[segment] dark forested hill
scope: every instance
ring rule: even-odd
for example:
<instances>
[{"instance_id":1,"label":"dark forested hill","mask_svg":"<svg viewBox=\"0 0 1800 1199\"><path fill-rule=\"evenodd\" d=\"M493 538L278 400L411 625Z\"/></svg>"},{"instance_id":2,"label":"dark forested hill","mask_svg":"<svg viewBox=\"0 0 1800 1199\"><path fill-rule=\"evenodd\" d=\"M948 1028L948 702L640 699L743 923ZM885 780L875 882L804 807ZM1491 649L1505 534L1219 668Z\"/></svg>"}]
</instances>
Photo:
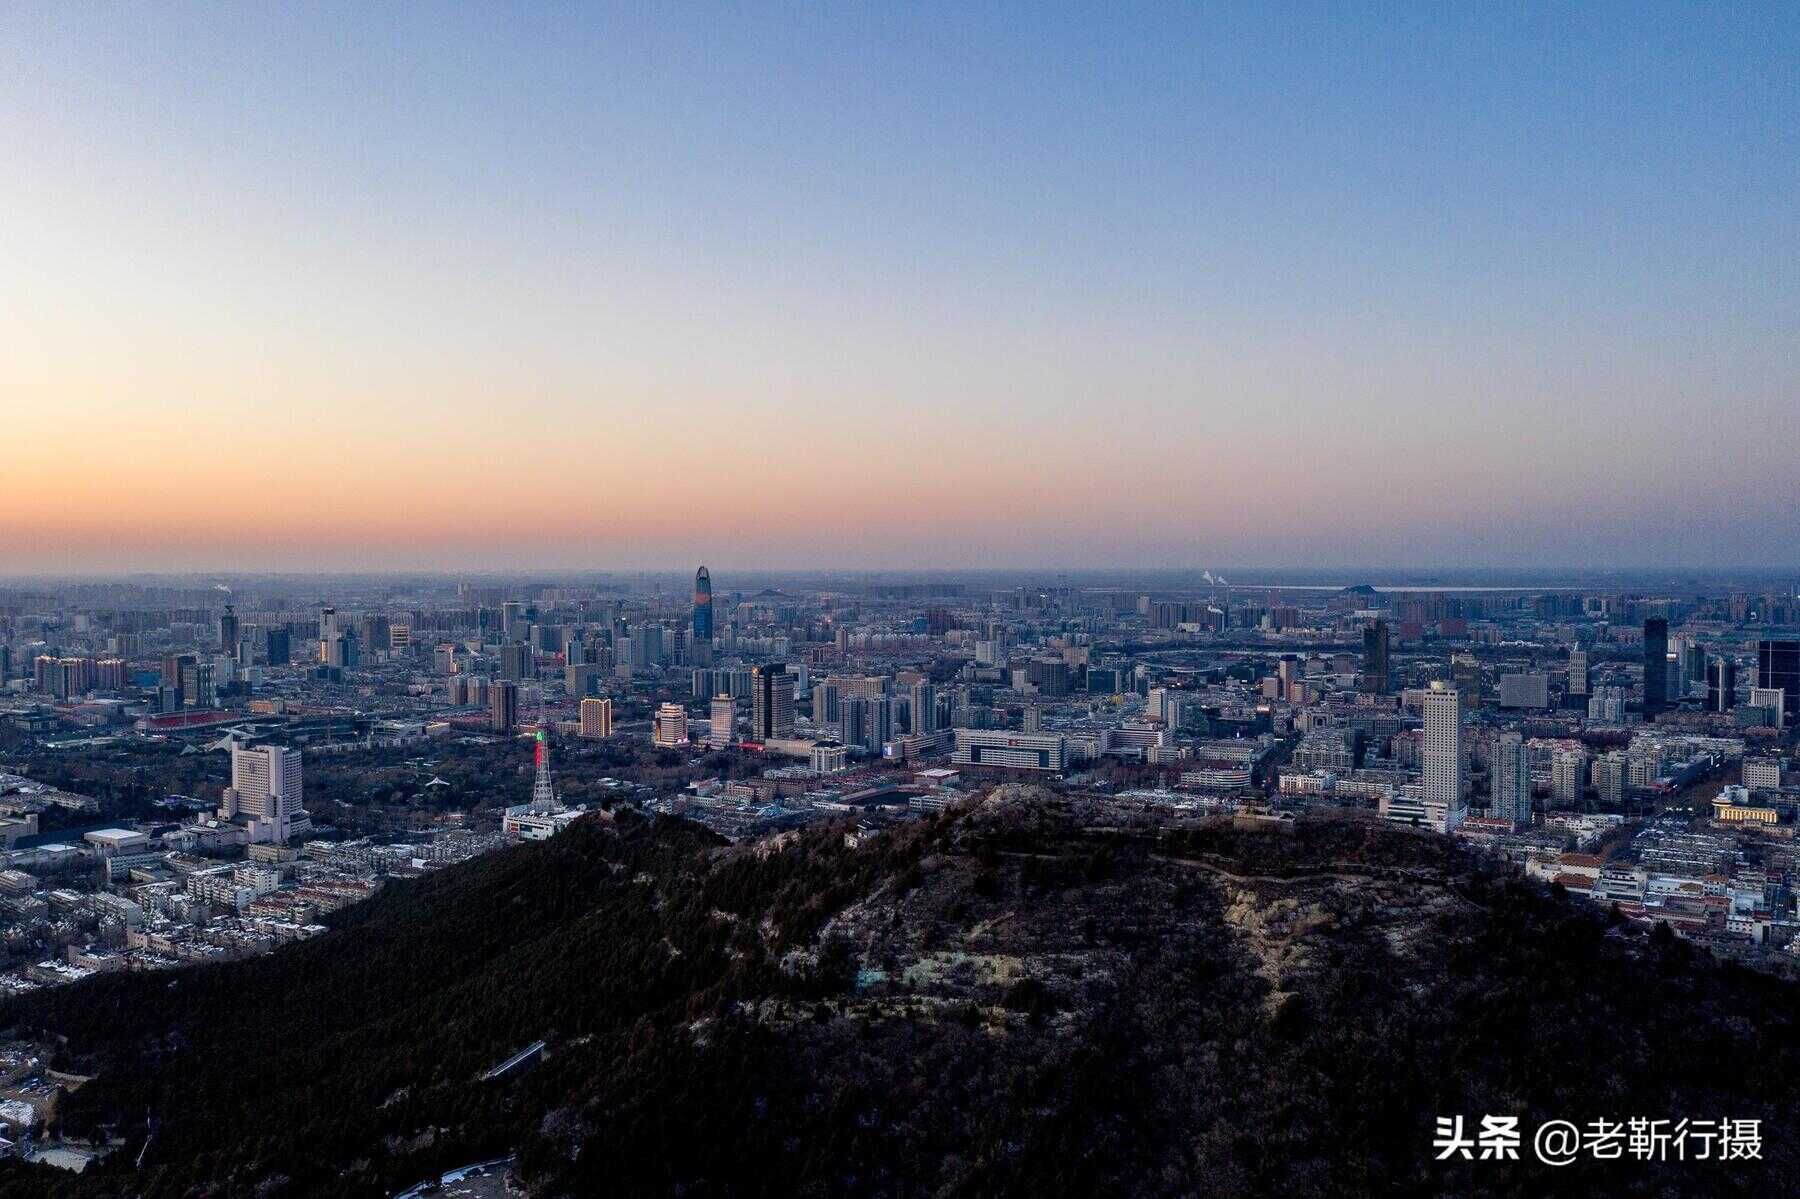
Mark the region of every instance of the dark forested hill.
<instances>
[{"instance_id":1,"label":"dark forested hill","mask_svg":"<svg viewBox=\"0 0 1800 1199\"><path fill-rule=\"evenodd\" d=\"M58 1119L72 1132L113 1128L132 1146L79 1176L13 1164L0 1170L0 1195L380 1195L463 1162L516 1152L528 1186L540 1195L990 1195L1792 1193L1800 1168L1788 1135L1800 1090L1800 988L1609 927L1603 915L1484 866L1442 840L1350 821L1303 822L1293 833L1113 826L1097 805L1035 789L1003 788L972 806L850 846L839 827L733 849L680 822L583 822L550 843L504 852L389 891L343 915L337 931L263 959L172 974L104 977L9 1004L0 1018L16 1035L65 1037L61 1065L96 1078L65 1100ZM1528 1132L1543 1120L1761 1119L1762 1160L1662 1164L1584 1159L1557 1171L1533 1163ZM1433 1161L1436 1117L1520 1116L1526 1161ZM494 1082L480 1076L516 1049L542 1038L548 1047L538 1067ZM149 1112L157 1128L140 1170L131 1168Z\"/></svg>"}]
</instances>

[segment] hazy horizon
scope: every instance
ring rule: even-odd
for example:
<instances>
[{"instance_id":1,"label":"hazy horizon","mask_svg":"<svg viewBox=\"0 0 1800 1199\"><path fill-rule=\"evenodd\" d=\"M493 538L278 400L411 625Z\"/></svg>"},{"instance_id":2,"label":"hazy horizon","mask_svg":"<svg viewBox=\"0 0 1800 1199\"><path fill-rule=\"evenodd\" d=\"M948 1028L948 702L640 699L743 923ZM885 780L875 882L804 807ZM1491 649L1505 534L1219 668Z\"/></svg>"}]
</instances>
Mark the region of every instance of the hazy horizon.
<instances>
[{"instance_id":1,"label":"hazy horizon","mask_svg":"<svg viewBox=\"0 0 1800 1199\"><path fill-rule=\"evenodd\" d=\"M823 561L849 567L1381 560L1420 570L1558 562L1697 570L1800 557L1793 517L1800 479L1800 9L1347 10L1234 7L582 10L20 4L0 15L0 149L13 184L0 194L0 385L9 451L0 486L0 572L384 567L505 570L570 562Z\"/></svg>"}]
</instances>

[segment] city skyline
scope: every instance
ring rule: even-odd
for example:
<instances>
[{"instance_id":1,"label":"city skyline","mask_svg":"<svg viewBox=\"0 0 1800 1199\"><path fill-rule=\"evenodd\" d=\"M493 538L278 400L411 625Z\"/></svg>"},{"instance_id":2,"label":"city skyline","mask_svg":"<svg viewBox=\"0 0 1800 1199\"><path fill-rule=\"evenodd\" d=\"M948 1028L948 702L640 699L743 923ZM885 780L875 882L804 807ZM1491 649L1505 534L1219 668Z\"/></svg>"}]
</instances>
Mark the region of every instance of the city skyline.
<instances>
[{"instance_id":1,"label":"city skyline","mask_svg":"<svg viewBox=\"0 0 1800 1199\"><path fill-rule=\"evenodd\" d=\"M1378 562L1406 568L1779 565L1796 554L1800 201L1799 19L1790 8L1361 15L1326 9L964 11L501 14L190 8L86 12L45 5L10 9L0 50L0 147L19 184L0 197L0 301L10 321L0 372L11 444L0 548L8 572L674 567L697 561L864 569Z\"/></svg>"}]
</instances>

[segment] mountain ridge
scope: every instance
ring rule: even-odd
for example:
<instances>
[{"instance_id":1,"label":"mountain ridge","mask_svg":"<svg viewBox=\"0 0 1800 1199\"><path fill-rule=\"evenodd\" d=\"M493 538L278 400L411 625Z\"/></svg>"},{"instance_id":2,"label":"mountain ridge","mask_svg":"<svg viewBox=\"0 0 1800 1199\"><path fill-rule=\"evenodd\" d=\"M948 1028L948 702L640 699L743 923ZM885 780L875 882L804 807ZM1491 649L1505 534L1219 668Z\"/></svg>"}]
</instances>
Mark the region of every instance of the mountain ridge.
<instances>
[{"instance_id":1,"label":"mountain ridge","mask_svg":"<svg viewBox=\"0 0 1800 1199\"><path fill-rule=\"evenodd\" d=\"M463 1162L515 1153L532 1194L835 1195L1511 1193L1746 1193L1797 1175L1780 1123L1800 1095L1795 985L1713 961L1682 943L1640 936L1447 840L1355 819L1306 818L1281 830L1119 816L1102 801L1047 788L1001 785L970 803L851 846L842 823L735 847L679 820L582 821L562 835L386 890L318 939L262 959L167 975L104 977L6 1004L0 1025L65 1040L59 1063L96 1076L63 1102L68 1129L116 1128L135 1148L146 1109L159 1124L141 1172L116 1154L79 1177L0 1169L0 1195L384 1194ZM1764 1161L1684 1164L1434 1162L1435 1117L1550 1119L1725 1117L1763 1119ZM483 1084L484 1071L540 1038L545 1060L518 1076Z\"/></svg>"}]
</instances>

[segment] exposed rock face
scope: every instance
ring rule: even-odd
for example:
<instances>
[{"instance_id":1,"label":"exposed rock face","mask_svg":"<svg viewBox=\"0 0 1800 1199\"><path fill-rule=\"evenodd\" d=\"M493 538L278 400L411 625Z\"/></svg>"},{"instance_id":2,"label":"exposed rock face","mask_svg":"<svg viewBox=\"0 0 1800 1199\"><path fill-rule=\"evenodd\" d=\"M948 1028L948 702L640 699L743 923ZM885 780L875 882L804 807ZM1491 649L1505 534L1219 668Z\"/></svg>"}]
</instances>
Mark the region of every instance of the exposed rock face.
<instances>
[{"instance_id":1,"label":"exposed rock face","mask_svg":"<svg viewBox=\"0 0 1800 1199\"><path fill-rule=\"evenodd\" d=\"M444 1167L516 1151L525 1183L536 1195L1137 1195L1250 1194L1787 1193L1798 1159L1781 1130L1800 1096L1797 989L1672 947L1609 934L1603 918L1463 854L1447 841L1358 822L1304 821L1284 832L1120 814L1105 801L1037 785L1006 785L955 811L846 847L842 828L821 828L763 845L725 848L688 825L597 822L380 896L333 933L271 957L186 977L113 977L9 1007L15 1028L67 1038L66 1065L96 1076L63 1105L71 1130L109 1124L137 1137L151 1108L159 1128L142 1174L113 1159L58 1182L67 1194L384 1195ZM1727 1117L1765 1121L1762 1161L1648 1167L1588 1160L1555 1172L1525 1163L1436 1163L1431 1144L1438 1115L1575 1119ZM537 1068L480 1085L482 1071L539 1037L549 1046ZM29 1167L0 1164L0 1195L43 1193ZM270 1054L243 1005L290 1032L290 1049ZM277 1114L272 1133L239 1118L250 1109Z\"/></svg>"}]
</instances>

